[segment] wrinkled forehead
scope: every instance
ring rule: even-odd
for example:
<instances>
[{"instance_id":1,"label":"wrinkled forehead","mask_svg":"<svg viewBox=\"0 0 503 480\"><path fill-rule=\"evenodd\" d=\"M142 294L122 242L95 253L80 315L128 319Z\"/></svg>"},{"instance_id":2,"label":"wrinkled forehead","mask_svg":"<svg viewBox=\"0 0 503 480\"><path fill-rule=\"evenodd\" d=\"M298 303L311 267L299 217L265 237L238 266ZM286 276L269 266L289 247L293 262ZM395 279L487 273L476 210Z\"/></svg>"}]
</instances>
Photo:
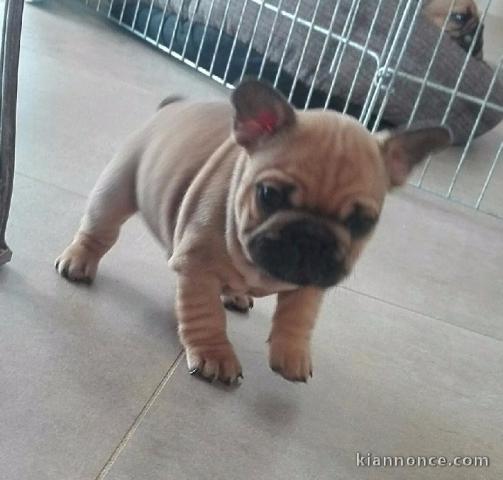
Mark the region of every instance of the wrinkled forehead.
<instances>
[{"instance_id":1,"label":"wrinkled forehead","mask_svg":"<svg viewBox=\"0 0 503 480\"><path fill-rule=\"evenodd\" d=\"M267 159L264 163L269 163L280 170L310 191L312 197L317 192L318 201L326 203L328 196L348 194L372 196L380 202L386 189L386 180L384 167L376 140L367 130L354 119L332 112L314 111L298 112L298 120L296 126L282 138L261 153Z\"/></svg>"},{"instance_id":2,"label":"wrinkled forehead","mask_svg":"<svg viewBox=\"0 0 503 480\"><path fill-rule=\"evenodd\" d=\"M376 141L369 131L353 118L333 111L312 110L298 113L298 121L297 128L292 133L292 140L297 148L309 150L336 158L345 155L360 156L362 161L367 161L379 155Z\"/></svg>"}]
</instances>

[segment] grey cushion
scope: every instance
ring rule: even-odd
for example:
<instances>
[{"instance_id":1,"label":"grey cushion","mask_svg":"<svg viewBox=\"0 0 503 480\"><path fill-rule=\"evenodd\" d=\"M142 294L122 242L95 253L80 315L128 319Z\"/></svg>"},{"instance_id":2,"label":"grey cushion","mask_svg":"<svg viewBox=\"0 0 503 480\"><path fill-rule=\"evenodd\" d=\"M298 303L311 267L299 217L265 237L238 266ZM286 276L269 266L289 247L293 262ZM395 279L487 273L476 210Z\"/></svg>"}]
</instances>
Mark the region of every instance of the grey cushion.
<instances>
[{"instance_id":1,"label":"grey cushion","mask_svg":"<svg viewBox=\"0 0 503 480\"><path fill-rule=\"evenodd\" d=\"M284 54L285 45L292 20L280 14L273 33L267 55L268 60L279 64L284 53L283 70L292 76L298 74L300 81L309 86L314 82L315 88L326 93L330 91L334 75L331 67L339 42L331 37L322 56L326 35L296 23ZM260 6L251 0L168 0L168 11L180 12L184 18L194 18L194 22L205 23L210 15L209 25L219 28L222 24L225 32L237 36L240 41L249 44L256 24L256 29L252 44L253 49L261 53L265 52L275 17L274 12L264 7L257 22ZM351 103L364 106L377 74L377 63L370 53L379 58L382 66L395 37L397 47L390 56L389 67L395 66L409 28L404 28L397 34L392 35L385 52L386 41L395 12L405 18L404 26L410 25L415 7L413 2L408 12L404 11L407 3L396 0L383 0L360 70L353 87ZM424 77L441 31L419 13L397 72L420 78ZM397 126L408 122L420 89L420 84L397 74L382 113L382 119ZM443 37L428 80L450 89L455 87L467 53L448 37ZM461 98L455 98L446 122L452 129L456 144L466 143L480 110L480 104ZM484 98L494 74L493 68L482 61L470 57L458 91L476 98ZM437 123L442 122L451 94L426 86L413 119L415 123ZM362 53L359 49L348 46L344 52L332 94L344 100L348 97ZM365 45L378 4L377 0L360 1L349 37L353 43ZM310 21L324 28L329 28L336 0L321 0L315 16L316 0L301 0L297 18ZM501 112L486 107L476 131L477 136L493 128L503 117ZM341 34L348 20L353 0L341 0L332 31ZM503 82L501 77L496 80L489 101L503 108ZM298 0L283 0L281 9L294 15ZM385 90L379 94L373 113L379 112ZM281 0L268 0L269 4L278 4ZM319 71L315 76L319 60ZM307 46L303 54L306 39Z\"/></svg>"}]
</instances>

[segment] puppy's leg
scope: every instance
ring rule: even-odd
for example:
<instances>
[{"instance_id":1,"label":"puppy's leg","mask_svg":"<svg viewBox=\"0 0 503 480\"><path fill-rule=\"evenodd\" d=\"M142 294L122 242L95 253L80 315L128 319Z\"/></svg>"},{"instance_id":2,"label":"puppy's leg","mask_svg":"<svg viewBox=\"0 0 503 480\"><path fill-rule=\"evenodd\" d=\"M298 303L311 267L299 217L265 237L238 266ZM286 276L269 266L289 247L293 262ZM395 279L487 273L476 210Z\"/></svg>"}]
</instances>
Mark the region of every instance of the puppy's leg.
<instances>
[{"instance_id":1,"label":"puppy's leg","mask_svg":"<svg viewBox=\"0 0 503 480\"><path fill-rule=\"evenodd\" d=\"M220 282L216 279L194 271L192 275L185 273L178 276L176 307L179 326L179 335L186 352L188 367L191 374L198 374L210 380L218 379L229 384L237 381L238 377L242 377L241 366L227 337L225 311L220 298L221 290Z\"/></svg>"},{"instance_id":2,"label":"puppy's leg","mask_svg":"<svg viewBox=\"0 0 503 480\"><path fill-rule=\"evenodd\" d=\"M247 295L224 295L222 299L224 307L229 310L234 311L241 313L246 313L253 308L254 303L253 298Z\"/></svg>"},{"instance_id":3,"label":"puppy's leg","mask_svg":"<svg viewBox=\"0 0 503 480\"><path fill-rule=\"evenodd\" d=\"M80 227L72 242L56 260L55 267L61 275L71 281L91 283L96 275L99 260L110 249L117 239L121 225L137 210L135 196L135 181L136 157L131 152L125 151L119 155L108 165L99 178L90 196L86 211L81 221Z\"/></svg>"},{"instance_id":4,"label":"puppy's leg","mask_svg":"<svg viewBox=\"0 0 503 480\"><path fill-rule=\"evenodd\" d=\"M312 287L307 287L292 291L279 293L277 306L273 319L273 324L269 339L269 359L270 367L286 379L292 381L307 381L308 376L312 376L312 368L310 350L310 341L311 335L323 296L323 291Z\"/></svg>"}]
</instances>

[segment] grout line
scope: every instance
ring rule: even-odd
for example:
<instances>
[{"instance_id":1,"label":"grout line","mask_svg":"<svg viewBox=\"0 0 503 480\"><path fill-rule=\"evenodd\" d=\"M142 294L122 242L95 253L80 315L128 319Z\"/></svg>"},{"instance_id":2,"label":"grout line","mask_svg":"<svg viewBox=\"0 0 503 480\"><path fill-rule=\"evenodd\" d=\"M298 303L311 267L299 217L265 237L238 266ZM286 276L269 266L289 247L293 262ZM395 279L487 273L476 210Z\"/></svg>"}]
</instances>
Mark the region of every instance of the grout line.
<instances>
[{"instance_id":1,"label":"grout line","mask_svg":"<svg viewBox=\"0 0 503 480\"><path fill-rule=\"evenodd\" d=\"M503 342L503 340L477 331L463 326L458 325L448 321L426 313L418 311L413 309L363 292L356 290L346 286L340 286L339 288L358 295L366 297L387 305L404 310L417 315L423 316L450 326L459 328L468 332L476 334L499 342ZM20 172L15 172L15 174L33 181L58 189L82 198L87 198L87 196L52 183L31 176ZM95 480L100 480L105 477L98 476ZM177 358L176 362L178 365L179 359Z\"/></svg>"},{"instance_id":2,"label":"grout line","mask_svg":"<svg viewBox=\"0 0 503 480\"><path fill-rule=\"evenodd\" d=\"M64 192L84 199L88 198L88 194L82 194L78 192L71 190L67 188L40 178L34 177L25 173L15 170L15 176L23 177L24 178L59 190L64 191Z\"/></svg>"},{"instance_id":3,"label":"grout line","mask_svg":"<svg viewBox=\"0 0 503 480\"><path fill-rule=\"evenodd\" d=\"M103 480L106 476L133 436L139 426L161 393L173 374L180 362L185 352L181 350L174 361L148 400L111 455L97 476L95 480Z\"/></svg>"},{"instance_id":4,"label":"grout line","mask_svg":"<svg viewBox=\"0 0 503 480\"><path fill-rule=\"evenodd\" d=\"M380 303L400 309L444 324L450 326L454 328L458 328L467 332L472 333L497 342L503 343L503 339L495 337L489 335L466 327L461 325L456 324L435 316L422 312L413 309L372 295L354 289L346 286L340 286L337 288L342 289L355 294L361 296L374 300Z\"/></svg>"}]
</instances>

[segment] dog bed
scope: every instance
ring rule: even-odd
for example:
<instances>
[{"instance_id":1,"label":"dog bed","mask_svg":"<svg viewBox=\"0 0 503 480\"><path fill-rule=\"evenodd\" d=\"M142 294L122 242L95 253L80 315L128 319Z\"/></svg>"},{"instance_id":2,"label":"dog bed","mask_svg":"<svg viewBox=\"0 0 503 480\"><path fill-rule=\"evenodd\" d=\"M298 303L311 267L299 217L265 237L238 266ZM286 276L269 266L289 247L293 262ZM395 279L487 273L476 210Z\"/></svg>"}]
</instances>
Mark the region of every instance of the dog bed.
<instances>
[{"instance_id":1,"label":"dog bed","mask_svg":"<svg viewBox=\"0 0 503 480\"><path fill-rule=\"evenodd\" d=\"M297 23L291 31L292 17L302 19L327 29L331 27L334 3L309 0L268 0L269 5L281 3L282 10L291 13L291 18L281 15L275 19L274 13L254 1L236 0L169 0L163 17L164 5L127 3L124 8L122 0L112 3L111 16L154 39L180 54L185 50L185 58L194 61L199 57L199 65L231 83L244 75L258 75L266 51L263 78L274 80L281 64L278 88L286 93L290 92L294 76L298 78L292 101L297 107L304 107L312 83L314 91L309 103L310 108L323 106L327 95L331 94L329 107L339 110L344 106L351 89L349 114L359 115L376 78L377 64L370 54L362 55L361 50L347 46L339 66L332 64L339 42L332 38L326 43L324 34ZM419 13L398 69L400 73L419 78L424 77L441 31ZM378 127L399 126L407 123L414 108L421 85L396 74ZM447 36L441 40L437 55L430 69L429 80L450 89L455 87L467 53ZM455 144L465 144L473 128L481 106L470 100L457 97L452 104L446 123L452 129ZM477 98L484 98L494 75L493 69L481 60L470 58L459 86L459 92ZM441 122L451 98L450 93L426 86L414 116L414 123L424 124ZM382 3L367 48L380 57L385 54L386 40L394 14L399 6L398 0L387 0ZM377 7L377 0L360 2L349 38L354 44L365 45ZM352 0L341 0L330 30L341 35L351 14ZM502 120L503 114L487 106L480 119L475 135L479 136L493 128ZM494 84L488 100L494 104L503 106L503 82L500 76ZM391 54L389 66L395 66L400 53L400 47ZM412 8L407 12L401 12L407 26L413 15ZM396 40L398 45L404 45L406 32L405 27ZM374 113L378 111L383 96L380 92ZM334 68L339 68L337 80L333 86ZM274 34L270 35L275 21ZM361 60L360 72L356 73Z\"/></svg>"}]
</instances>

